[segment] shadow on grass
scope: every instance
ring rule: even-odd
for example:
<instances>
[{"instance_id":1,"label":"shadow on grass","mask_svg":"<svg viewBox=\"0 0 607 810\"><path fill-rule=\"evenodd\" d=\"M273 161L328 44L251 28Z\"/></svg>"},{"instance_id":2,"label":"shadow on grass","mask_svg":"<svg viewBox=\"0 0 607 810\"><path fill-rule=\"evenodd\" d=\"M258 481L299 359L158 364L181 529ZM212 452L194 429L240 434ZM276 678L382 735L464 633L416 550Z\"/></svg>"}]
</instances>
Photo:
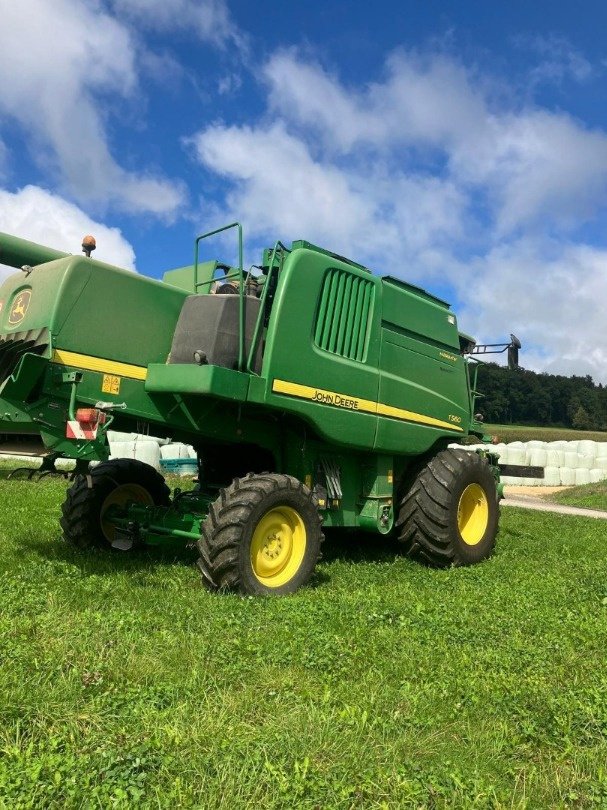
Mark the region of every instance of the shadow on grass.
<instances>
[{"instance_id":1,"label":"shadow on grass","mask_svg":"<svg viewBox=\"0 0 607 810\"><path fill-rule=\"evenodd\" d=\"M61 563L77 567L83 576L112 577L120 573L145 574L175 567L194 568L198 555L197 549L176 542L162 546L143 546L124 552L109 548L78 549L69 545L61 538L48 540L28 534L22 534L14 538L14 543L23 553L51 563ZM325 542L322 548L322 560L324 564L335 562L392 564L399 553L398 543L389 537L352 530L334 530L325 531ZM307 587L315 589L321 588L331 583L331 576L324 566L316 569ZM199 584L198 571L194 581Z\"/></svg>"},{"instance_id":2,"label":"shadow on grass","mask_svg":"<svg viewBox=\"0 0 607 810\"><path fill-rule=\"evenodd\" d=\"M401 555L399 543L390 535L384 535L374 534L353 529L325 529L325 541L322 548L323 562L341 561L350 562L392 563L396 557Z\"/></svg>"},{"instance_id":3,"label":"shadow on grass","mask_svg":"<svg viewBox=\"0 0 607 810\"><path fill-rule=\"evenodd\" d=\"M56 562L63 562L78 567L85 576L111 576L120 571L149 572L161 567L184 566L192 566L198 557L197 549L184 546L181 542L161 547L142 546L126 552L105 547L86 549L79 549L69 545L61 538L51 541L26 535L15 537L14 543L25 552L41 559Z\"/></svg>"}]
</instances>

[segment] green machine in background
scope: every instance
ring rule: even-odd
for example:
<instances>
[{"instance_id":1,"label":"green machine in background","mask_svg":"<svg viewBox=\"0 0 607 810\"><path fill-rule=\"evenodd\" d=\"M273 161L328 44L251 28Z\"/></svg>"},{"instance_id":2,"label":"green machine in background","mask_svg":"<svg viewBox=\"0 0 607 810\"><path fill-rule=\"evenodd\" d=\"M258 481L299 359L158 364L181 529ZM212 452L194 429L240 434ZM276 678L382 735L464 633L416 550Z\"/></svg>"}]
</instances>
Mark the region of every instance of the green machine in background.
<instances>
[{"instance_id":1,"label":"green machine in background","mask_svg":"<svg viewBox=\"0 0 607 810\"><path fill-rule=\"evenodd\" d=\"M468 369L475 342L458 332L456 318L444 301L393 276L379 277L360 265L303 241L266 250L256 275L242 271L242 229L236 223L197 238L194 265L169 271L160 282L92 259L93 240L82 243L87 256L69 255L0 233L0 262L19 268L0 288L0 434L40 436L48 454L75 459L78 473L65 499L61 524L66 541L80 547L111 546L122 549L176 540L198 544L203 580L212 588L229 588L255 594L290 594L309 579L317 562L324 527L349 527L382 534L394 532L409 555L436 566L477 563L492 554L497 530L499 469L491 451L472 452L451 445L484 433L474 416L475 386ZM199 459L198 481L193 491L170 493L161 475L140 461L108 459L107 427L165 436L194 445ZM230 228L238 229L239 267L199 259L201 240Z\"/></svg>"}]
</instances>

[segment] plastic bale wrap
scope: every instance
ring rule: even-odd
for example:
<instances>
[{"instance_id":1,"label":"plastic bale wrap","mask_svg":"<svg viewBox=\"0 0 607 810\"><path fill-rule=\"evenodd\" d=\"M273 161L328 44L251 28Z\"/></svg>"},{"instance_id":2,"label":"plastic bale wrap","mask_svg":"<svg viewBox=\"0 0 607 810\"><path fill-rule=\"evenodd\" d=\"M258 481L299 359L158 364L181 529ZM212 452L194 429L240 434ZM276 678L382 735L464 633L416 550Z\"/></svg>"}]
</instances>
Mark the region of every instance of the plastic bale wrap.
<instances>
[{"instance_id":1,"label":"plastic bale wrap","mask_svg":"<svg viewBox=\"0 0 607 810\"><path fill-rule=\"evenodd\" d=\"M575 485L584 485L590 483L590 469L580 468L575 471Z\"/></svg>"},{"instance_id":2,"label":"plastic bale wrap","mask_svg":"<svg viewBox=\"0 0 607 810\"><path fill-rule=\"evenodd\" d=\"M564 465L562 466L572 469L576 469L578 465L578 455L577 451L566 450L564 453Z\"/></svg>"},{"instance_id":3,"label":"plastic bale wrap","mask_svg":"<svg viewBox=\"0 0 607 810\"><path fill-rule=\"evenodd\" d=\"M597 454L597 442L590 440L580 440L578 444L578 452L583 455L591 456L591 457L595 458Z\"/></svg>"},{"instance_id":4,"label":"plastic bale wrap","mask_svg":"<svg viewBox=\"0 0 607 810\"><path fill-rule=\"evenodd\" d=\"M190 458L188 451L188 445L181 443L171 443L160 447L160 456L164 459L175 459Z\"/></svg>"},{"instance_id":5,"label":"plastic bale wrap","mask_svg":"<svg viewBox=\"0 0 607 810\"><path fill-rule=\"evenodd\" d=\"M550 447L547 450L547 456L546 467L560 467L565 466L565 453L562 449L558 449Z\"/></svg>"},{"instance_id":6,"label":"plastic bale wrap","mask_svg":"<svg viewBox=\"0 0 607 810\"><path fill-rule=\"evenodd\" d=\"M548 454L546 449L542 448L532 448L529 453L529 458L528 458L530 466L542 467L546 467Z\"/></svg>"},{"instance_id":7,"label":"plastic bale wrap","mask_svg":"<svg viewBox=\"0 0 607 810\"><path fill-rule=\"evenodd\" d=\"M570 486L575 485L575 477L576 470L568 467L560 467L560 473L561 485L566 486Z\"/></svg>"},{"instance_id":8,"label":"plastic bale wrap","mask_svg":"<svg viewBox=\"0 0 607 810\"><path fill-rule=\"evenodd\" d=\"M592 469L595 465L593 456L586 455L578 453L578 458L576 468L588 470Z\"/></svg>"},{"instance_id":9,"label":"plastic bale wrap","mask_svg":"<svg viewBox=\"0 0 607 810\"><path fill-rule=\"evenodd\" d=\"M607 471L598 468L590 469L590 483L597 483L607 478Z\"/></svg>"},{"instance_id":10,"label":"plastic bale wrap","mask_svg":"<svg viewBox=\"0 0 607 810\"><path fill-rule=\"evenodd\" d=\"M561 481L560 470L558 466L547 466L545 469L545 476L543 482L543 486L561 486Z\"/></svg>"},{"instance_id":11,"label":"plastic bale wrap","mask_svg":"<svg viewBox=\"0 0 607 810\"><path fill-rule=\"evenodd\" d=\"M524 447L518 448L510 445L508 450L508 454L509 464L518 465L526 465L527 461L527 451Z\"/></svg>"},{"instance_id":12,"label":"plastic bale wrap","mask_svg":"<svg viewBox=\"0 0 607 810\"><path fill-rule=\"evenodd\" d=\"M107 439L110 444L110 447L113 443L122 442L131 442L135 439L135 434L131 433L127 433L118 431L108 430L107 433Z\"/></svg>"},{"instance_id":13,"label":"plastic bale wrap","mask_svg":"<svg viewBox=\"0 0 607 810\"><path fill-rule=\"evenodd\" d=\"M137 441L133 443L134 447L134 458L147 464L148 464L158 471L160 470L160 447L156 442L144 440L146 441Z\"/></svg>"}]
</instances>

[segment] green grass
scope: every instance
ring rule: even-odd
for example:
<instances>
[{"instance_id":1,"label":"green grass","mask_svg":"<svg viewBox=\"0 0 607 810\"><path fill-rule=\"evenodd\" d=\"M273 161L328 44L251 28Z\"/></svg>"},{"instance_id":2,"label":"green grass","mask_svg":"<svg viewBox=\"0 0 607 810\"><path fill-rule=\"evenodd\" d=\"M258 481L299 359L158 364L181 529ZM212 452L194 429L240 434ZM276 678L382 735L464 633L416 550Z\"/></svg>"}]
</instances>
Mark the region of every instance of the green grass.
<instances>
[{"instance_id":1,"label":"green grass","mask_svg":"<svg viewBox=\"0 0 607 810\"><path fill-rule=\"evenodd\" d=\"M572 487L560 492L554 493L546 498L561 504L607 511L607 481L602 481L597 483Z\"/></svg>"},{"instance_id":2,"label":"green grass","mask_svg":"<svg viewBox=\"0 0 607 810\"><path fill-rule=\"evenodd\" d=\"M497 435L501 441L505 442L538 440L547 442L563 440L567 441L580 440L589 440L603 442L607 442L607 432L593 431L585 431L563 428L535 427L508 425L485 424L485 431L491 435Z\"/></svg>"},{"instance_id":3,"label":"green grass","mask_svg":"<svg viewBox=\"0 0 607 810\"><path fill-rule=\"evenodd\" d=\"M313 584L288 599L255 599L207 593L199 584L191 552L88 553L75 551L61 543L56 519L65 484L55 479L34 483L1 480L0 485L0 808L202 807L207 808L542 808L607 806L607 549L604 526L596 521L504 509L498 552L492 560L476 568L430 571L401 558L389 539L352 534L328 538Z\"/></svg>"}]
</instances>

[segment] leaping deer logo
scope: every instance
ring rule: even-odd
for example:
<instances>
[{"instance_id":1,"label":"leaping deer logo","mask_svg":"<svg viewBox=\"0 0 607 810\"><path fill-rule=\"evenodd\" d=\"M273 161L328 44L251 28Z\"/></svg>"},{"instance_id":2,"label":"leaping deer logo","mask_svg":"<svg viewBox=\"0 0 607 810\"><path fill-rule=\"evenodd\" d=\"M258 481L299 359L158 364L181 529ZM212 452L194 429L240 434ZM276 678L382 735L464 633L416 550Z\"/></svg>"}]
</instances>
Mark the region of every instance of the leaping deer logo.
<instances>
[{"instance_id":1,"label":"leaping deer logo","mask_svg":"<svg viewBox=\"0 0 607 810\"><path fill-rule=\"evenodd\" d=\"M14 302L9 315L9 324L15 325L21 322L25 317L29 304L31 296L31 290L25 290L18 294Z\"/></svg>"}]
</instances>

